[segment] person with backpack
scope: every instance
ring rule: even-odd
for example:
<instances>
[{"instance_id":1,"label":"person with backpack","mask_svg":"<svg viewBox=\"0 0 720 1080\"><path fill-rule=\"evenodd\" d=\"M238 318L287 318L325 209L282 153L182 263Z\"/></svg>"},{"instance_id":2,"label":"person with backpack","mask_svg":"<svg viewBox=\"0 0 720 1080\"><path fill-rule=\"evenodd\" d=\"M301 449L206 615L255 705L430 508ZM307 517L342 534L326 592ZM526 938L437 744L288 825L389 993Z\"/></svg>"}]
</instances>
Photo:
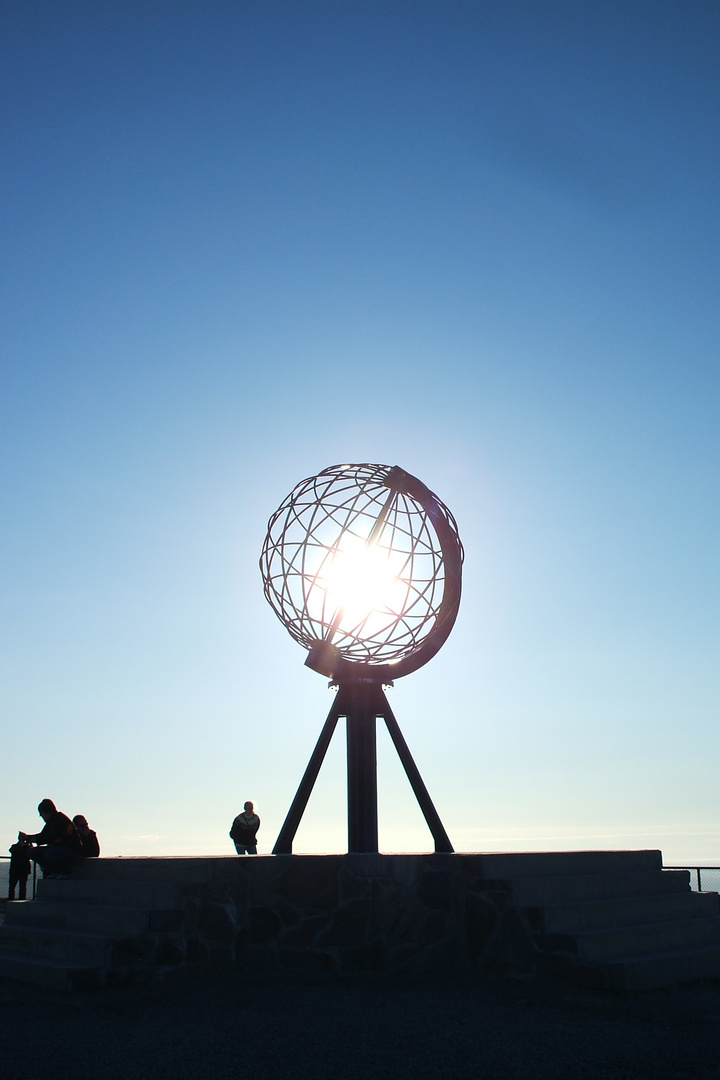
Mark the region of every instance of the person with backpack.
<instances>
[{"instance_id":1,"label":"person with backpack","mask_svg":"<svg viewBox=\"0 0 720 1080\"><path fill-rule=\"evenodd\" d=\"M254 812L254 804L250 801L245 801L243 812L234 819L229 835L234 842L238 855L248 854L257 855L257 840L256 835L260 825L260 819Z\"/></svg>"}]
</instances>

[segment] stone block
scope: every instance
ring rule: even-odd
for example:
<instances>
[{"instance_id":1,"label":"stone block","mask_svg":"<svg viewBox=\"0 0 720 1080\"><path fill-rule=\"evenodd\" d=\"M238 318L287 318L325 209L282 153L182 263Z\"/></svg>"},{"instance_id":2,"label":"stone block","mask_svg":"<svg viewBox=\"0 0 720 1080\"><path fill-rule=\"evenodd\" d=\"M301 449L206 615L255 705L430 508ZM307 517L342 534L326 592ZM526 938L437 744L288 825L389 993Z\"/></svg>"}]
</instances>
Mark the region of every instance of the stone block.
<instances>
[{"instance_id":1,"label":"stone block","mask_svg":"<svg viewBox=\"0 0 720 1080\"><path fill-rule=\"evenodd\" d=\"M260 945L267 944L277 939L282 929L282 923L277 913L266 907L250 907L248 914L249 942L253 945Z\"/></svg>"},{"instance_id":2,"label":"stone block","mask_svg":"<svg viewBox=\"0 0 720 1080\"><path fill-rule=\"evenodd\" d=\"M379 974L383 972L385 965L385 953L382 944L377 943L356 948L341 947L340 952L340 968L343 973L351 975L370 973Z\"/></svg>"},{"instance_id":3,"label":"stone block","mask_svg":"<svg viewBox=\"0 0 720 1080\"><path fill-rule=\"evenodd\" d=\"M318 915L300 921L295 926L280 934L278 942L281 947L293 948L306 947L313 945L328 928L330 919L325 915Z\"/></svg>"},{"instance_id":4,"label":"stone block","mask_svg":"<svg viewBox=\"0 0 720 1080\"><path fill-rule=\"evenodd\" d=\"M465 934L468 957L471 964L476 964L489 950L499 931L501 920L501 911L491 895L471 894L465 898Z\"/></svg>"},{"instance_id":5,"label":"stone block","mask_svg":"<svg viewBox=\"0 0 720 1080\"><path fill-rule=\"evenodd\" d=\"M341 868L341 856L285 856L276 858L271 872L264 883L269 894L295 904L305 912L331 910L338 906L339 898L339 872Z\"/></svg>"},{"instance_id":6,"label":"stone block","mask_svg":"<svg viewBox=\"0 0 720 1080\"><path fill-rule=\"evenodd\" d=\"M192 936L187 938L186 953L186 960L188 964L201 964L208 962L208 950L207 946L202 940L197 937Z\"/></svg>"},{"instance_id":7,"label":"stone block","mask_svg":"<svg viewBox=\"0 0 720 1080\"><path fill-rule=\"evenodd\" d=\"M281 921L283 928L291 928L296 926L302 921L303 917L302 913L295 904L289 902L283 898L277 898L274 907Z\"/></svg>"},{"instance_id":8,"label":"stone block","mask_svg":"<svg viewBox=\"0 0 720 1080\"><path fill-rule=\"evenodd\" d=\"M110 962L112 967L129 967L143 964L147 961L152 951L152 942L148 939L126 938L112 941Z\"/></svg>"},{"instance_id":9,"label":"stone block","mask_svg":"<svg viewBox=\"0 0 720 1080\"><path fill-rule=\"evenodd\" d=\"M449 871L439 870L422 873L417 883L417 894L421 903L427 907L448 911L454 898L453 880Z\"/></svg>"},{"instance_id":10,"label":"stone block","mask_svg":"<svg viewBox=\"0 0 720 1080\"><path fill-rule=\"evenodd\" d=\"M208 964L215 969L222 972L229 972L235 967L235 958L232 944L228 944L216 942L206 942L208 953Z\"/></svg>"},{"instance_id":11,"label":"stone block","mask_svg":"<svg viewBox=\"0 0 720 1080\"><path fill-rule=\"evenodd\" d=\"M197 913L197 933L199 937L214 943L230 944L233 940L234 930L234 924L226 907L220 904L209 901L201 901Z\"/></svg>"},{"instance_id":12,"label":"stone block","mask_svg":"<svg viewBox=\"0 0 720 1080\"><path fill-rule=\"evenodd\" d=\"M175 967L185 963L186 956L185 952L177 943L166 939L159 942L155 951L153 961L156 966Z\"/></svg>"},{"instance_id":13,"label":"stone block","mask_svg":"<svg viewBox=\"0 0 720 1080\"><path fill-rule=\"evenodd\" d=\"M278 955L280 967L283 971L289 974L297 974L321 976L327 976L337 974L339 966L336 958L328 950L306 949L280 949Z\"/></svg>"},{"instance_id":14,"label":"stone block","mask_svg":"<svg viewBox=\"0 0 720 1080\"><path fill-rule=\"evenodd\" d=\"M256 946L248 948L241 970L253 977L265 977L276 976L279 972L279 965L273 950L269 947Z\"/></svg>"},{"instance_id":15,"label":"stone block","mask_svg":"<svg viewBox=\"0 0 720 1080\"><path fill-rule=\"evenodd\" d=\"M364 944L367 938L369 918L371 908L369 899L362 897L344 904L331 914L326 928L317 935L316 944L324 946L339 946L355 948Z\"/></svg>"},{"instance_id":16,"label":"stone block","mask_svg":"<svg viewBox=\"0 0 720 1080\"><path fill-rule=\"evenodd\" d=\"M154 910L148 912L147 917L148 931L157 933L177 931L182 930L184 923L183 912L179 910Z\"/></svg>"}]
</instances>

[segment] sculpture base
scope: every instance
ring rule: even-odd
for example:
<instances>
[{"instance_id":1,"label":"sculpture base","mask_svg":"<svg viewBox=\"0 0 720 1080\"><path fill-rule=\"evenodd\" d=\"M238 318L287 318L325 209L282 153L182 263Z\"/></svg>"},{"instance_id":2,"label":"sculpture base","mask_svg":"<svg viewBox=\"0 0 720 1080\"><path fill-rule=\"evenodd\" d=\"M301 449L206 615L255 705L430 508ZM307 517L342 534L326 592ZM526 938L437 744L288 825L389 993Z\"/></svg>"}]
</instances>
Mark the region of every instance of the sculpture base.
<instances>
[{"instance_id":1,"label":"sculpture base","mask_svg":"<svg viewBox=\"0 0 720 1080\"><path fill-rule=\"evenodd\" d=\"M191 967L227 970L249 979L343 978L360 976L412 978L472 976L488 971L534 974L548 970L591 985L623 989L645 989L703 977L720 977L720 918L717 894L691 893L687 871L663 871L660 851L622 851L489 855L349 855L164 859L103 859L86 861L69 880L40 880L37 901L7 903L5 924L0 928L0 975L53 985L94 986L119 984Z\"/></svg>"}]
</instances>

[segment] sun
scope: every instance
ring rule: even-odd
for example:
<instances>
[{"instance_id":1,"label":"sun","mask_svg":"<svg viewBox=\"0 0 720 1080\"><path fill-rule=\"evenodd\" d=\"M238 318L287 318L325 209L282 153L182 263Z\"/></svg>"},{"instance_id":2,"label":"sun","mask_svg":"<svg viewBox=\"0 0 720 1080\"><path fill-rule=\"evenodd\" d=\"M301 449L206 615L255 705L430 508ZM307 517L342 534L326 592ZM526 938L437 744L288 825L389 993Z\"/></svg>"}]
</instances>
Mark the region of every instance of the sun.
<instances>
[{"instance_id":1,"label":"sun","mask_svg":"<svg viewBox=\"0 0 720 1080\"><path fill-rule=\"evenodd\" d=\"M356 625L377 611L391 607L393 594L398 584L398 579L392 568L388 550L359 541L335 552L324 574L324 585L327 596L336 613L333 621L338 629Z\"/></svg>"}]
</instances>

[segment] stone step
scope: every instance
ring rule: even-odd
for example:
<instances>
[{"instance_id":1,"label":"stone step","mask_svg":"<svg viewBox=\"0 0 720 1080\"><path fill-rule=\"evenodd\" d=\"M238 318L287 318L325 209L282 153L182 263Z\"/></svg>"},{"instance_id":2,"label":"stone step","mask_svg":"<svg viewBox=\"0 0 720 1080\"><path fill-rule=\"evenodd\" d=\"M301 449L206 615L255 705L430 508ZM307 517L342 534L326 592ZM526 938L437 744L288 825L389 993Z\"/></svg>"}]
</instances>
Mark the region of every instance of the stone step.
<instances>
[{"instance_id":1,"label":"stone step","mask_svg":"<svg viewBox=\"0 0 720 1080\"><path fill-rule=\"evenodd\" d=\"M659 871L663 868L661 851L649 849L634 851L595 851L458 855L454 858L476 862L481 879L514 879L527 877L600 874ZM219 857L167 858L120 858L87 860L74 871L73 878L89 878L93 880L157 881L169 879L178 882L203 882L238 863L236 855ZM277 861L274 856L261 856L247 862L245 869L251 864L257 866L260 873L264 863L274 867ZM319 860L328 861L329 856L293 856L293 867ZM394 856L369 856L377 860L393 860ZM429 861L438 857L426 856L418 859Z\"/></svg>"},{"instance_id":2,"label":"stone step","mask_svg":"<svg viewBox=\"0 0 720 1080\"><path fill-rule=\"evenodd\" d=\"M38 902L58 900L91 905L127 906L160 909L173 908L179 906L182 890L188 886L179 886L171 881L131 881L81 878L71 877L65 880L44 879L38 882Z\"/></svg>"},{"instance_id":3,"label":"stone step","mask_svg":"<svg viewBox=\"0 0 720 1080\"><path fill-rule=\"evenodd\" d=\"M704 948L720 948L720 920L716 918L696 918L692 919L667 921L569 934L536 934L535 939L540 948L546 951L564 953L582 963L602 964L621 959L687 951Z\"/></svg>"},{"instance_id":4,"label":"stone step","mask_svg":"<svg viewBox=\"0 0 720 1080\"><path fill-rule=\"evenodd\" d=\"M623 927L681 919L710 918L720 916L720 899L717 893L706 893L680 892L649 896L645 895L571 903L554 904L530 911L529 919L531 927L550 933L574 933L618 927Z\"/></svg>"},{"instance_id":5,"label":"stone step","mask_svg":"<svg viewBox=\"0 0 720 1080\"><path fill-rule=\"evenodd\" d=\"M687 870L673 871L648 871L618 873L527 877L510 881L511 894L514 901L521 908L537 907L564 901L606 900L637 896L646 896L690 892L689 874Z\"/></svg>"},{"instance_id":6,"label":"stone step","mask_svg":"<svg viewBox=\"0 0 720 1080\"><path fill-rule=\"evenodd\" d=\"M111 985L196 962L230 966L237 962L233 925L239 921L253 933L258 912L268 917L257 924L263 934L264 962L275 964L283 949L287 910L293 911L301 932L323 926L334 935L341 967L355 923L346 928L345 911L351 897L363 896L359 918L364 934L373 903L384 920L399 906L411 914L417 957L424 956L429 940L425 910L446 905L458 916L442 946L448 969L475 962L462 935L467 897L484 897L492 909L497 886L530 926L540 954L527 952L527 961L599 985L643 989L717 974L720 954L720 901L715 894L691 894L688 871L663 871L660 852L649 850L632 852L576 852L441 856L317 856L276 858L112 859L88 860L68 879L39 881L38 901L9 903L6 924L0 928L0 975L59 986ZM382 962L395 963L394 945L381 940ZM497 955L504 963L505 950L518 944L513 937L499 940Z\"/></svg>"},{"instance_id":7,"label":"stone step","mask_svg":"<svg viewBox=\"0 0 720 1080\"><path fill-rule=\"evenodd\" d=\"M652 872L662 870L662 853L658 850L648 849L633 851L592 851L490 854L481 856L481 875L483 879L498 880L514 880L525 878Z\"/></svg>"},{"instance_id":8,"label":"stone step","mask_svg":"<svg viewBox=\"0 0 720 1080\"><path fill-rule=\"evenodd\" d=\"M72 964L19 955L0 954L0 977L50 988L63 990L71 988L84 989L98 988L104 984L100 970L79 964Z\"/></svg>"},{"instance_id":9,"label":"stone step","mask_svg":"<svg viewBox=\"0 0 720 1080\"><path fill-rule=\"evenodd\" d=\"M238 861L237 856L212 858L202 857L185 858L163 857L131 858L103 858L86 860L73 870L72 880L152 882L171 881L175 883L195 882L200 883L209 880L216 871L216 866L221 863L232 864ZM265 859L273 859L271 855Z\"/></svg>"},{"instance_id":10,"label":"stone step","mask_svg":"<svg viewBox=\"0 0 720 1080\"><path fill-rule=\"evenodd\" d=\"M118 936L180 931L183 919L182 911L175 909L151 909L140 907L99 905L64 901L12 901L6 905L5 926L25 926L36 929L59 930L69 930Z\"/></svg>"},{"instance_id":11,"label":"stone step","mask_svg":"<svg viewBox=\"0 0 720 1080\"><path fill-rule=\"evenodd\" d=\"M720 947L690 950L674 953L661 953L645 957L628 958L623 961L608 965L608 988L614 990L647 991L701 979L720 979Z\"/></svg>"},{"instance_id":12,"label":"stone step","mask_svg":"<svg viewBox=\"0 0 720 1080\"><path fill-rule=\"evenodd\" d=\"M65 930L4 925L0 939L0 955L4 957L31 957L36 959L64 962L94 968L106 968L146 964L155 946L155 940L146 936L125 937Z\"/></svg>"}]
</instances>

